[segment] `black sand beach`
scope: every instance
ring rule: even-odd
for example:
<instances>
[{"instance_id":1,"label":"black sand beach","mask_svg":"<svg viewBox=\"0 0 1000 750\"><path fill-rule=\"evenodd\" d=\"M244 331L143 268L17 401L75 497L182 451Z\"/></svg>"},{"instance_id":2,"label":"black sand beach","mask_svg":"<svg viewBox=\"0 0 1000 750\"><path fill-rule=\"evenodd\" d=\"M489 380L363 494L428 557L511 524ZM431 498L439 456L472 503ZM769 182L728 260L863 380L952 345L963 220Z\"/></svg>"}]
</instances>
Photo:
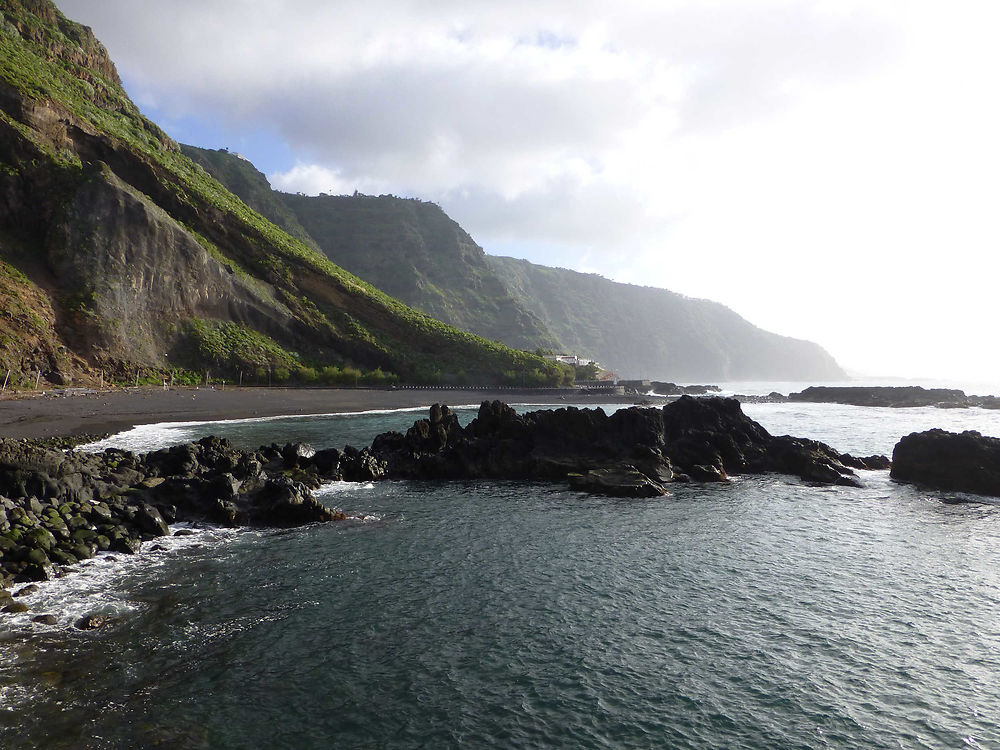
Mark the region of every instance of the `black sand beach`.
<instances>
[{"instance_id":1,"label":"black sand beach","mask_svg":"<svg viewBox=\"0 0 1000 750\"><path fill-rule=\"evenodd\" d=\"M580 395L576 392L559 390L385 389L291 388L247 388L229 387L223 389L182 387L166 390L152 386L102 391L56 390L37 395L10 395L0 400L0 437L41 438L116 432L141 424L180 421L206 421L286 415L318 414L427 406L437 402L450 405L475 404L494 399L515 403L545 404L566 401L577 403L634 403L635 397L600 395Z\"/></svg>"}]
</instances>

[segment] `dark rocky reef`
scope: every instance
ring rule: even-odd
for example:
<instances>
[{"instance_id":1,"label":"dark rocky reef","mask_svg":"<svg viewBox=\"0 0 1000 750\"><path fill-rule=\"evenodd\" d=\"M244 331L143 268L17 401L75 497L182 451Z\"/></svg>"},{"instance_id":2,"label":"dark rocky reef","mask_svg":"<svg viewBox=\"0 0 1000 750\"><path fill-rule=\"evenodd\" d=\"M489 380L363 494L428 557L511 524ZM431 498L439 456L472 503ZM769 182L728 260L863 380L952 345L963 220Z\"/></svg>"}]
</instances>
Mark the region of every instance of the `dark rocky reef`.
<instances>
[{"instance_id":1,"label":"dark rocky reef","mask_svg":"<svg viewBox=\"0 0 1000 750\"><path fill-rule=\"evenodd\" d=\"M0 585L13 581L47 580L57 574L57 567L70 565L104 551L136 553L143 542L170 534L169 524L177 521L256 526L290 526L344 518L320 504L309 491L319 483L315 475L296 471L297 460L314 452L302 446L270 447L251 452L237 450L226 440L210 437L143 455L112 449L100 454L57 450L26 441L0 440Z\"/></svg>"},{"instance_id":2,"label":"dark rocky reef","mask_svg":"<svg viewBox=\"0 0 1000 750\"><path fill-rule=\"evenodd\" d=\"M721 391L721 387L714 385L679 385L673 382L655 381L651 381L650 386L656 393L664 396L683 395L706 395L710 393L717 393Z\"/></svg>"},{"instance_id":3,"label":"dark rocky reef","mask_svg":"<svg viewBox=\"0 0 1000 750\"><path fill-rule=\"evenodd\" d=\"M385 479L455 479L490 478L568 481L575 489L609 495L641 497L666 494L665 484L677 481L725 481L730 475L775 472L792 474L807 482L860 486L854 469L887 469L889 460L881 456L857 459L818 442L788 436L774 437L743 413L736 399L682 397L660 409L631 407L607 416L601 409L567 408L535 411L520 416L509 406L498 401L482 403L477 417L464 429L447 406L434 405L427 419L417 421L406 433L392 432L380 434L367 449L323 450L299 465L305 471L313 470L326 477L357 481Z\"/></svg>"},{"instance_id":4,"label":"dark rocky reef","mask_svg":"<svg viewBox=\"0 0 1000 750\"><path fill-rule=\"evenodd\" d=\"M784 403L788 401L788 397L776 391L773 391L766 395L754 394L737 394L732 397L744 404L749 403Z\"/></svg>"},{"instance_id":5,"label":"dark rocky reef","mask_svg":"<svg viewBox=\"0 0 1000 750\"><path fill-rule=\"evenodd\" d=\"M904 436L894 447L891 475L894 479L936 489L1000 497L1000 439L984 436L975 431L955 433L937 429Z\"/></svg>"},{"instance_id":6,"label":"dark rocky reef","mask_svg":"<svg viewBox=\"0 0 1000 750\"><path fill-rule=\"evenodd\" d=\"M994 409L1000 408L1000 398L993 396L967 396L962 390L938 388L927 389L917 386L838 387L812 386L800 392L788 394L788 401L820 403L835 403L861 406L902 408L911 407L934 406L940 408L962 408L975 406Z\"/></svg>"}]
</instances>

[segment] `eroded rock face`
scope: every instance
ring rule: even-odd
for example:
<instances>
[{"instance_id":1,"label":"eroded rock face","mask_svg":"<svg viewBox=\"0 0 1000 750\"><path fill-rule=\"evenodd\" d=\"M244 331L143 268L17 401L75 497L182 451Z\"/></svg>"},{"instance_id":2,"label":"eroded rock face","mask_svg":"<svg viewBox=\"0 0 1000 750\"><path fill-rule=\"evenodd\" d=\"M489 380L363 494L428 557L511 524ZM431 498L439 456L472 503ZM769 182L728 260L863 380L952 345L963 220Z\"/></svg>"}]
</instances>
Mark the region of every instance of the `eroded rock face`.
<instances>
[{"instance_id":1,"label":"eroded rock face","mask_svg":"<svg viewBox=\"0 0 1000 750\"><path fill-rule=\"evenodd\" d=\"M1000 497L1000 439L984 436L975 431L955 433L935 429L903 437L894 447L891 474L894 479L932 488Z\"/></svg>"},{"instance_id":2,"label":"eroded rock face","mask_svg":"<svg viewBox=\"0 0 1000 750\"><path fill-rule=\"evenodd\" d=\"M195 237L167 213L109 169L99 169L84 180L65 209L65 219L53 223L47 234L48 264L64 288L76 290L81 299L87 299L91 314L76 323L94 344L132 361L159 363L176 339L170 332L177 321L195 316L210 319L249 321L270 334L285 335L291 325L288 311L265 298L208 253Z\"/></svg>"}]
</instances>

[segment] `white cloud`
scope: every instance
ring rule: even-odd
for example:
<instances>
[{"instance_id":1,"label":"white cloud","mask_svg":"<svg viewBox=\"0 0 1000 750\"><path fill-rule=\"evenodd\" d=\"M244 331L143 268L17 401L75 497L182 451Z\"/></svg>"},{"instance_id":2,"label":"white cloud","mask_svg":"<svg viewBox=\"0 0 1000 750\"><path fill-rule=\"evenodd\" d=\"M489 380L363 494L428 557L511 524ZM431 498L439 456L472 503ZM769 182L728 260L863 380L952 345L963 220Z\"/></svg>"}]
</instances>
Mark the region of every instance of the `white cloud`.
<instances>
[{"instance_id":1,"label":"white cloud","mask_svg":"<svg viewBox=\"0 0 1000 750\"><path fill-rule=\"evenodd\" d=\"M342 177L339 171L330 169L314 164L298 164L284 172L273 174L269 178L273 188L286 192L303 193L309 195L316 195L323 193L334 195L340 195L353 192L358 186L349 182Z\"/></svg>"},{"instance_id":2,"label":"white cloud","mask_svg":"<svg viewBox=\"0 0 1000 750\"><path fill-rule=\"evenodd\" d=\"M1000 114L994 100L1000 61L992 36L999 20L992 4L974 2L802 0L468 2L385 0L361 4L310 0L179 0L166 4L143 0L63 0L64 13L94 26L128 80L134 96L172 118L201 116L230 126L276 133L298 161L271 175L274 185L290 191L391 193L437 200L485 247L598 271L610 277L717 299L771 330L818 340L849 365L873 371L961 375L1000 370L1000 356L982 344L1000 231L992 214L998 198Z\"/></svg>"}]
</instances>

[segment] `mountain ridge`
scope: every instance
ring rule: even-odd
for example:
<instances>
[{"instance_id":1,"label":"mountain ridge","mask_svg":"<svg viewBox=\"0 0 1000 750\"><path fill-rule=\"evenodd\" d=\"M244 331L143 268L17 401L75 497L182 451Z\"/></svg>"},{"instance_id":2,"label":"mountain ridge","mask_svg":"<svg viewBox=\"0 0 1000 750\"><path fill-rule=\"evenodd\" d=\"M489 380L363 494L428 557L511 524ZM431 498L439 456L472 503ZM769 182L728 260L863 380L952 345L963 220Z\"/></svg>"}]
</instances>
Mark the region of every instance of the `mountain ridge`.
<instances>
[{"instance_id":1,"label":"mountain ridge","mask_svg":"<svg viewBox=\"0 0 1000 750\"><path fill-rule=\"evenodd\" d=\"M682 381L795 380L845 380L846 374L819 344L764 331L719 302L685 296L665 289L614 282L599 275L538 265L525 260L499 256L488 256L532 311L536 313L568 348L603 362L619 363L629 376Z\"/></svg>"},{"instance_id":2,"label":"mountain ridge","mask_svg":"<svg viewBox=\"0 0 1000 750\"><path fill-rule=\"evenodd\" d=\"M398 298L449 323L521 348L562 351L592 358L625 376L675 380L840 380L847 375L818 344L760 330L721 303L687 297L668 290L617 283L598 276L488 254L435 203L389 196L302 196L272 190L266 178L250 162L236 155L185 146L181 147L262 213L279 217L290 208L296 222L331 259Z\"/></svg>"}]
</instances>

